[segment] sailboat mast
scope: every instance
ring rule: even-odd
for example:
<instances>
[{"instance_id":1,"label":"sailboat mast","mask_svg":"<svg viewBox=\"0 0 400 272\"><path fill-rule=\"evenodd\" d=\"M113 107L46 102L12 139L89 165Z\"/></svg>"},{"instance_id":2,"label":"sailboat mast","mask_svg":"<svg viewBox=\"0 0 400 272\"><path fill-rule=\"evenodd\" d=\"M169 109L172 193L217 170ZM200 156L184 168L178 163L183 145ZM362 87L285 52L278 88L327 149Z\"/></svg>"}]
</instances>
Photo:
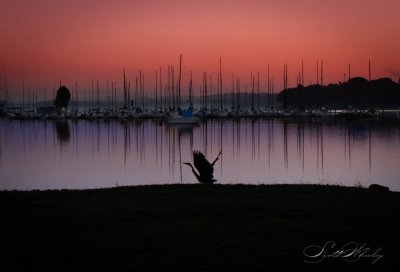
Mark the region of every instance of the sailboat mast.
<instances>
[{"instance_id":1,"label":"sailboat mast","mask_svg":"<svg viewBox=\"0 0 400 272\"><path fill-rule=\"evenodd\" d=\"M233 110L235 103L234 105L235 92L235 88L234 84L235 86L234 74L232 74L232 108Z\"/></svg>"},{"instance_id":2,"label":"sailboat mast","mask_svg":"<svg viewBox=\"0 0 400 272\"><path fill-rule=\"evenodd\" d=\"M222 60L220 57L220 107L221 111L223 109L222 98Z\"/></svg>"},{"instance_id":3,"label":"sailboat mast","mask_svg":"<svg viewBox=\"0 0 400 272\"><path fill-rule=\"evenodd\" d=\"M260 86L259 71L258 73L257 81L258 97L258 108L260 111L260 105L261 107L260 101L261 103L260 94Z\"/></svg>"},{"instance_id":4,"label":"sailboat mast","mask_svg":"<svg viewBox=\"0 0 400 272\"><path fill-rule=\"evenodd\" d=\"M207 82L207 73L205 73L204 76L204 84L205 100L205 107L207 110L208 106L208 97Z\"/></svg>"},{"instance_id":5,"label":"sailboat mast","mask_svg":"<svg viewBox=\"0 0 400 272\"><path fill-rule=\"evenodd\" d=\"M124 88L124 109L127 109L127 88L126 83L125 68L123 71Z\"/></svg>"},{"instance_id":6,"label":"sailboat mast","mask_svg":"<svg viewBox=\"0 0 400 272\"><path fill-rule=\"evenodd\" d=\"M110 102L109 91L109 82L107 79L106 85L107 99L107 109L110 109L109 102Z\"/></svg>"},{"instance_id":7,"label":"sailboat mast","mask_svg":"<svg viewBox=\"0 0 400 272\"><path fill-rule=\"evenodd\" d=\"M138 79L136 74L135 81L135 108L139 107L138 106Z\"/></svg>"},{"instance_id":8,"label":"sailboat mast","mask_svg":"<svg viewBox=\"0 0 400 272\"><path fill-rule=\"evenodd\" d=\"M24 110L25 98L24 97L25 93L24 84L24 80L22 86L23 91L22 104L22 112Z\"/></svg>"},{"instance_id":9,"label":"sailboat mast","mask_svg":"<svg viewBox=\"0 0 400 272\"><path fill-rule=\"evenodd\" d=\"M158 106L157 96L158 82L158 74L156 69L155 74L156 83L155 88L155 108L159 107Z\"/></svg>"},{"instance_id":10,"label":"sailboat mast","mask_svg":"<svg viewBox=\"0 0 400 272\"><path fill-rule=\"evenodd\" d=\"M180 62L179 75L178 90L178 107L181 107L181 80L182 64L182 54L180 54Z\"/></svg>"},{"instance_id":11,"label":"sailboat mast","mask_svg":"<svg viewBox=\"0 0 400 272\"><path fill-rule=\"evenodd\" d=\"M251 73L251 89L252 87L251 92L251 110L254 111L254 78L252 72Z\"/></svg>"},{"instance_id":12,"label":"sailboat mast","mask_svg":"<svg viewBox=\"0 0 400 272\"><path fill-rule=\"evenodd\" d=\"M97 108L99 111L100 105L99 90L99 83L97 79Z\"/></svg>"},{"instance_id":13,"label":"sailboat mast","mask_svg":"<svg viewBox=\"0 0 400 272\"><path fill-rule=\"evenodd\" d=\"M139 103L142 110L143 110L142 97L142 73L140 69L139 74Z\"/></svg>"},{"instance_id":14,"label":"sailboat mast","mask_svg":"<svg viewBox=\"0 0 400 272\"><path fill-rule=\"evenodd\" d=\"M351 78L351 66L349 63L348 68L348 80L352 79Z\"/></svg>"},{"instance_id":15,"label":"sailboat mast","mask_svg":"<svg viewBox=\"0 0 400 272\"><path fill-rule=\"evenodd\" d=\"M267 105L269 109L271 103L270 102L270 88L271 90L270 86L271 88L270 83L270 66L268 63L268 68L267 75L268 73L267 78L268 76L267 81Z\"/></svg>"},{"instance_id":16,"label":"sailboat mast","mask_svg":"<svg viewBox=\"0 0 400 272\"><path fill-rule=\"evenodd\" d=\"M321 86L323 86L323 60L321 60Z\"/></svg>"},{"instance_id":17,"label":"sailboat mast","mask_svg":"<svg viewBox=\"0 0 400 272\"><path fill-rule=\"evenodd\" d=\"M78 111L78 95L77 80L75 83L75 93L76 107L76 111ZM45 101L46 99L46 88L45 90Z\"/></svg>"},{"instance_id":18,"label":"sailboat mast","mask_svg":"<svg viewBox=\"0 0 400 272\"><path fill-rule=\"evenodd\" d=\"M91 93L91 108L95 107L94 106L94 85L93 80L92 78Z\"/></svg>"},{"instance_id":19,"label":"sailboat mast","mask_svg":"<svg viewBox=\"0 0 400 272\"><path fill-rule=\"evenodd\" d=\"M143 71L142 78L142 107L144 110L145 106L145 82L144 73Z\"/></svg>"},{"instance_id":20,"label":"sailboat mast","mask_svg":"<svg viewBox=\"0 0 400 272\"><path fill-rule=\"evenodd\" d=\"M286 110L287 106L287 64L285 64L284 67L284 77L283 75L284 79L284 107Z\"/></svg>"},{"instance_id":21,"label":"sailboat mast","mask_svg":"<svg viewBox=\"0 0 400 272\"><path fill-rule=\"evenodd\" d=\"M168 65L168 74L167 72L168 76L167 80L168 82L167 86L168 94L168 108L171 108L171 97L170 82L170 65Z\"/></svg>"},{"instance_id":22,"label":"sailboat mast","mask_svg":"<svg viewBox=\"0 0 400 272\"><path fill-rule=\"evenodd\" d=\"M190 81L189 92L189 102L191 109L193 106L193 92L192 87L193 89L192 76L192 70L191 73Z\"/></svg>"},{"instance_id":23,"label":"sailboat mast","mask_svg":"<svg viewBox=\"0 0 400 272\"><path fill-rule=\"evenodd\" d=\"M369 59L369 81L371 81L371 62Z\"/></svg>"},{"instance_id":24,"label":"sailboat mast","mask_svg":"<svg viewBox=\"0 0 400 272\"><path fill-rule=\"evenodd\" d=\"M159 77L160 85L160 106L162 109L163 105L163 100L162 85L162 76L161 71L161 67L160 65L159 71L159 75L160 79Z\"/></svg>"},{"instance_id":25,"label":"sailboat mast","mask_svg":"<svg viewBox=\"0 0 400 272\"><path fill-rule=\"evenodd\" d=\"M172 80L171 82L172 98L173 109L175 109L176 105L175 87L174 72L174 68L175 67L171 66L171 76Z\"/></svg>"}]
</instances>

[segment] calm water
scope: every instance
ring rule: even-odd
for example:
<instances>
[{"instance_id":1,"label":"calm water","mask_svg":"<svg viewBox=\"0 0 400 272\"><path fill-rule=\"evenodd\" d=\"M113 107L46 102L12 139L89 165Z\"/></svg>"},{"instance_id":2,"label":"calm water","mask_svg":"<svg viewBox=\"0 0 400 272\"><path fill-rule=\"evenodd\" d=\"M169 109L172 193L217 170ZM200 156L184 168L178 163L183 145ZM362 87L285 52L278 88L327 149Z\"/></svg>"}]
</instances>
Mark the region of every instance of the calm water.
<instances>
[{"instance_id":1,"label":"calm water","mask_svg":"<svg viewBox=\"0 0 400 272\"><path fill-rule=\"evenodd\" d=\"M255 120L226 121L210 120L194 127L169 127L161 122L149 120L145 121L49 121L12 121L0 118L0 189L16 189L20 190L72 188L76 189L110 187L126 185L180 183L197 183L189 167L180 163L187 161L191 162L193 149L202 151L211 162L222 149L222 156L215 166L215 177L222 183L250 183L254 184L289 183L308 183L337 184L351 186L358 184L366 186L372 183L379 183L388 186L393 190L400 191L400 172L399 168L400 148L400 125L396 122L329 120L290 121L276 120Z\"/></svg>"}]
</instances>

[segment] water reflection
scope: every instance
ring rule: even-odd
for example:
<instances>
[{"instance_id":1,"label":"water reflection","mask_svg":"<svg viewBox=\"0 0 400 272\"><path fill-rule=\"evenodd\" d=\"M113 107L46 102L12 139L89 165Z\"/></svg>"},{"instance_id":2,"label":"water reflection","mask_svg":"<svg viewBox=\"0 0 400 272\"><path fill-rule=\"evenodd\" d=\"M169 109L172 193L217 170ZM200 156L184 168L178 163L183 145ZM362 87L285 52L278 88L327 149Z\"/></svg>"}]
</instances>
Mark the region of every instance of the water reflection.
<instances>
[{"instance_id":1,"label":"water reflection","mask_svg":"<svg viewBox=\"0 0 400 272\"><path fill-rule=\"evenodd\" d=\"M134 121L91 121L87 120L29 121L13 121L1 119L0 150L0 189L94 188L127 185L165 183L197 183L190 170L182 166L182 161L191 161L192 150L200 150L207 157L216 157L221 150L223 151L219 161L214 165L214 177L221 183L322 183L353 185L359 182L367 186L371 183L381 183L394 189L400 190L399 179L396 162L400 153L400 129L398 123L354 120L273 120L207 120L196 126L167 126L163 122L150 120ZM62 169L65 174L60 178L58 173Z\"/></svg>"},{"instance_id":2,"label":"water reflection","mask_svg":"<svg viewBox=\"0 0 400 272\"><path fill-rule=\"evenodd\" d=\"M58 120L54 122L56 123L55 124L57 135L58 140L59 138L60 144L65 144L69 142L70 138L70 129L69 124L67 120Z\"/></svg>"}]
</instances>

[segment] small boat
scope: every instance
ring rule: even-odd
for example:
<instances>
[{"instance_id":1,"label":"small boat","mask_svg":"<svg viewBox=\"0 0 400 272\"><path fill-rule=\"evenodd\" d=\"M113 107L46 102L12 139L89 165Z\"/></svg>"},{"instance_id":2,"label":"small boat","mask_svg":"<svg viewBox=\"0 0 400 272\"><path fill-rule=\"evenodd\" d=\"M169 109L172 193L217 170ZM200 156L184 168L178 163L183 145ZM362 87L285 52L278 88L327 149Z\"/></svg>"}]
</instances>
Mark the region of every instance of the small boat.
<instances>
[{"instance_id":1,"label":"small boat","mask_svg":"<svg viewBox=\"0 0 400 272\"><path fill-rule=\"evenodd\" d=\"M174 112L170 113L169 114L165 119L168 124L197 124L200 122L200 118L199 117L195 117L194 118L192 109L186 109L184 110L178 109L178 112Z\"/></svg>"}]
</instances>

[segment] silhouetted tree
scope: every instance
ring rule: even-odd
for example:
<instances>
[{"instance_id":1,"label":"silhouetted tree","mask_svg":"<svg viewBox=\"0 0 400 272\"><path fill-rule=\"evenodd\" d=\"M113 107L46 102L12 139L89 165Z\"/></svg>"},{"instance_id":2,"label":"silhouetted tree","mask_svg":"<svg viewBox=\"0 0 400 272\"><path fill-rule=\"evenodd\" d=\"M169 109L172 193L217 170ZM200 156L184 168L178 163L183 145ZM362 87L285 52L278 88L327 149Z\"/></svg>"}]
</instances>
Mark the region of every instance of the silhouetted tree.
<instances>
[{"instance_id":1,"label":"silhouetted tree","mask_svg":"<svg viewBox=\"0 0 400 272\"><path fill-rule=\"evenodd\" d=\"M71 95L69 89L64 86L62 86L58 89L54 103L57 108L67 108L70 100Z\"/></svg>"}]
</instances>

